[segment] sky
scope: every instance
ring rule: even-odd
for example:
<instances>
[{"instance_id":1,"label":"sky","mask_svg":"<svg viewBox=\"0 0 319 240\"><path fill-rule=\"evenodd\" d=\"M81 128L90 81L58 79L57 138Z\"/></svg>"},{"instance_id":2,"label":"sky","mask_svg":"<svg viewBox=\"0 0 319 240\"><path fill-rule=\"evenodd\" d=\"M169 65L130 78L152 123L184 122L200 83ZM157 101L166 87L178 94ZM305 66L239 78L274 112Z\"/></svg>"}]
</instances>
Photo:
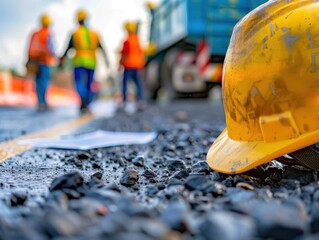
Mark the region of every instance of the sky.
<instances>
[{"instance_id":1,"label":"sky","mask_svg":"<svg viewBox=\"0 0 319 240\"><path fill-rule=\"evenodd\" d=\"M72 32L76 27L76 12L80 9L86 9L89 13L89 17L88 26L97 31L101 35L101 40L107 51L111 64L113 70L117 69L117 52L120 48L125 36L123 25L125 21L138 20L142 23L141 32L142 45L146 47L148 30L148 24L150 17L146 5L147 0L0 0L0 27L1 31L0 42L0 68L16 68L21 73L25 72L24 66L27 59L27 48L31 32L35 30L40 26L39 21L41 14L46 13L50 15L53 23L51 29L53 34L55 47L58 55L63 53ZM105 67L103 60L100 55L97 70L98 77L105 77L109 72ZM153 0L155 4L161 0Z\"/></svg>"}]
</instances>

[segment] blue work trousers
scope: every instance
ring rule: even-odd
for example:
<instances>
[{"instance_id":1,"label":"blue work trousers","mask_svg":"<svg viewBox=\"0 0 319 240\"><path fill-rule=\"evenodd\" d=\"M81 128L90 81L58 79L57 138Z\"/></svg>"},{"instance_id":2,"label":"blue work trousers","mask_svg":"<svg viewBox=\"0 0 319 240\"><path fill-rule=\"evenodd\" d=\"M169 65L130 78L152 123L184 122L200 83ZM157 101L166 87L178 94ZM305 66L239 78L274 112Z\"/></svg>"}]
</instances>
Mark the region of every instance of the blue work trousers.
<instances>
[{"instance_id":1,"label":"blue work trousers","mask_svg":"<svg viewBox=\"0 0 319 240\"><path fill-rule=\"evenodd\" d=\"M35 80L36 84L36 91L39 105L47 105L46 99L46 95L47 89L49 85L51 79L52 71L52 67L45 65L40 64L36 76Z\"/></svg>"},{"instance_id":2,"label":"blue work trousers","mask_svg":"<svg viewBox=\"0 0 319 240\"><path fill-rule=\"evenodd\" d=\"M139 69L135 69L131 68L130 69L126 68L128 69L124 69L123 82L122 95L123 93L123 102L126 102L127 98L126 94L127 92L127 85L129 80L132 79L134 82L136 86L137 96L138 100L142 100L143 98L143 91L140 78L139 77Z\"/></svg>"},{"instance_id":3,"label":"blue work trousers","mask_svg":"<svg viewBox=\"0 0 319 240\"><path fill-rule=\"evenodd\" d=\"M92 84L94 75L94 71L95 70L82 67L75 67L74 70L74 77L77 91L81 99L82 104L84 103L88 105L92 102L94 96L94 92L92 90Z\"/></svg>"}]
</instances>

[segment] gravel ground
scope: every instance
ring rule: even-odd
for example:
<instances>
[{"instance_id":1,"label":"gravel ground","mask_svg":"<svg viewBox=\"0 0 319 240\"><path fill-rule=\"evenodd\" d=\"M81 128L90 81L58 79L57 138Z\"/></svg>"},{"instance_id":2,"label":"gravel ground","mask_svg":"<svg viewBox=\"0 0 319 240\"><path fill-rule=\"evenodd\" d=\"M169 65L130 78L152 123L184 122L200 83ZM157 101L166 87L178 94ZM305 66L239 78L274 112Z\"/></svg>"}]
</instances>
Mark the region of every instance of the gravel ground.
<instances>
[{"instance_id":1,"label":"gravel ground","mask_svg":"<svg viewBox=\"0 0 319 240\"><path fill-rule=\"evenodd\" d=\"M152 106L143 112L131 115L120 113L109 119L99 119L74 134L79 134L99 129L115 131L142 131L157 130L159 134L157 140L147 145L106 148L82 152L34 149L0 165L0 239L146 239L223 239L227 240L248 239L319 239L319 195L318 174L296 165L287 166L274 162L263 166L241 175L230 176L211 171L205 161L207 151L224 126L224 120L221 104L212 105L203 101L181 101L164 108Z\"/></svg>"}]
</instances>

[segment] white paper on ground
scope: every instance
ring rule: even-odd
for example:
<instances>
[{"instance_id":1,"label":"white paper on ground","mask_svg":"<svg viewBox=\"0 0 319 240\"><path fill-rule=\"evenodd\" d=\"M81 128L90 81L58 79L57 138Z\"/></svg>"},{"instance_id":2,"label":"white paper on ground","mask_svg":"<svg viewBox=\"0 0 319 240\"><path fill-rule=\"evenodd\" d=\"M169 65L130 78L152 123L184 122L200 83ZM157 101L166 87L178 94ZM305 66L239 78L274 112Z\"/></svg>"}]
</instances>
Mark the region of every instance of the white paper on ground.
<instances>
[{"instance_id":1,"label":"white paper on ground","mask_svg":"<svg viewBox=\"0 0 319 240\"><path fill-rule=\"evenodd\" d=\"M141 133L133 132L114 132L108 131L98 130L93 132L85 134L72 137L67 137L51 139L40 138L38 139L32 139L20 141L19 144L32 146L36 147L49 148L69 149L76 150L86 150L100 148L125 145L146 144L152 142L157 136L157 132L145 132Z\"/></svg>"}]
</instances>

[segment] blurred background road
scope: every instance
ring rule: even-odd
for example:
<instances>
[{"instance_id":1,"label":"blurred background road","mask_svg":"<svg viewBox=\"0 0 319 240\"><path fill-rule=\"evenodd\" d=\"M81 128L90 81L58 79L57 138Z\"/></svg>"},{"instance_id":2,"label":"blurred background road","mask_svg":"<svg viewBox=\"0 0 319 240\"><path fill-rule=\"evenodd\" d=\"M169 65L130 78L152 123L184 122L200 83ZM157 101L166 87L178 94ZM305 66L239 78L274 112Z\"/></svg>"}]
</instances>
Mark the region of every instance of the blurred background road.
<instances>
[{"instance_id":1,"label":"blurred background road","mask_svg":"<svg viewBox=\"0 0 319 240\"><path fill-rule=\"evenodd\" d=\"M318 173L286 160L287 165L273 161L242 174L230 175L213 171L206 162L207 152L226 125L222 96L222 82L224 61L234 27L247 13L269 1L263 0L155 0L151 2L144 0L1 0L0 8L0 239L139 239L143 240L218 239L232 240L263 239L319 239L319 200ZM156 132L158 138L147 144L97 148L84 151L34 147L21 144L21 139L73 137L80 140L82 135L98 130L117 132ZM268 4L291 4L297 8L300 1L274 1ZM270 24L271 35L274 27ZM277 27L276 31L286 31Z\"/></svg>"}]
</instances>

